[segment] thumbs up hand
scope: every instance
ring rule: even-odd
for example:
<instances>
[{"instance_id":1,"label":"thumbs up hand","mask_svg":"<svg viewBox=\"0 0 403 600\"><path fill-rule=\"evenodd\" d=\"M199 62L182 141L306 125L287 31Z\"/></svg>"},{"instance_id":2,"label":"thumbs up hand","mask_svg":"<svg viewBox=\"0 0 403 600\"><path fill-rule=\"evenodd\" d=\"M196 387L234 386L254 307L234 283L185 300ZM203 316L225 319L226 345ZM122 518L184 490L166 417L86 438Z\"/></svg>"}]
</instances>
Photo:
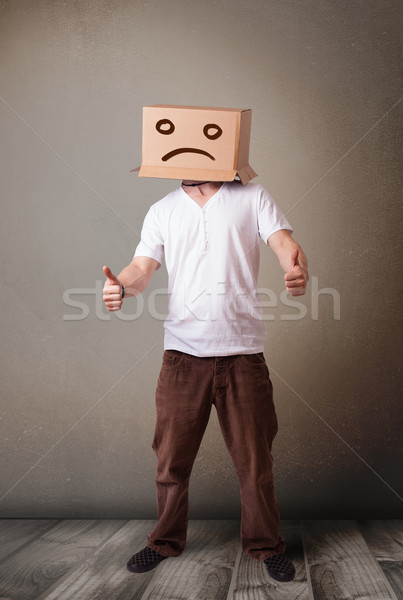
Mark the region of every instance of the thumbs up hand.
<instances>
[{"instance_id":1,"label":"thumbs up hand","mask_svg":"<svg viewBox=\"0 0 403 600\"><path fill-rule=\"evenodd\" d=\"M109 267L103 266L103 271L107 279L106 279L103 290L103 299L108 310L111 311L116 311L121 309L122 303L122 285L118 278L113 274Z\"/></svg>"},{"instance_id":2,"label":"thumbs up hand","mask_svg":"<svg viewBox=\"0 0 403 600\"><path fill-rule=\"evenodd\" d=\"M299 248L294 248L291 254L289 270L284 276L285 283L287 291L291 293L294 296L305 294L306 289L306 285L309 279L305 255L301 255Z\"/></svg>"}]
</instances>

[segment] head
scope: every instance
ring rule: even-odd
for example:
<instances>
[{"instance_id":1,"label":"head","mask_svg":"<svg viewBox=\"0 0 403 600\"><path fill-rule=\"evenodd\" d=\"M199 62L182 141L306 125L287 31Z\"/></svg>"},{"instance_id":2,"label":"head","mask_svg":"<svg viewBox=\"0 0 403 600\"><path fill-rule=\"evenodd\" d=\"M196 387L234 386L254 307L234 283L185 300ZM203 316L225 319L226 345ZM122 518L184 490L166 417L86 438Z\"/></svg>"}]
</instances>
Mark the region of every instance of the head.
<instances>
[{"instance_id":1,"label":"head","mask_svg":"<svg viewBox=\"0 0 403 600\"><path fill-rule=\"evenodd\" d=\"M140 168L139 176L148 177L158 177L172 179L182 179L186 181L233 181L237 173L244 184L256 175L248 164L251 110L165 105L156 105L143 108L143 133L142 164Z\"/></svg>"}]
</instances>

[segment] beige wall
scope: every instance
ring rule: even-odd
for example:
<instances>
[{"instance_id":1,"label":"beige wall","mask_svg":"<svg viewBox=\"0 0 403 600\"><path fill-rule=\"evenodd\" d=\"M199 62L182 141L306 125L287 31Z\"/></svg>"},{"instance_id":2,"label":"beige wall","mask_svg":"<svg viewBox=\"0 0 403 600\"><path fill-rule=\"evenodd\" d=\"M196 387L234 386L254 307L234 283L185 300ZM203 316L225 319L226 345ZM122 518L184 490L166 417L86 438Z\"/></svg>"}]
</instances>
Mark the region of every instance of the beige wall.
<instances>
[{"instance_id":1,"label":"beige wall","mask_svg":"<svg viewBox=\"0 0 403 600\"><path fill-rule=\"evenodd\" d=\"M141 106L156 103L249 107L253 110L250 163L295 228L294 236L309 256L311 280L306 296L297 300L308 314L296 320L280 318L303 311L282 304L283 273L270 249L262 247L260 285L276 293L277 308L267 308L269 333L265 352L273 383L280 428L273 449L278 500L282 518L334 516L402 516L399 495L398 365L401 268L397 211L401 198L400 165L402 101L398 37L402 26L402 5L397 1L266 0L101 1L3 0L0 7L1 149L1 307L2 323L1 486L0 515L8 517L101 517L152 518L156 515L154 483L155 460L151 445L155 418L154 393L162 353L163 325L147 308L151 292L168 284L164 267L157 272L144 296L144 308L133 298L125 302L126 321L99 308L93 290L103 288L102 264L117 272L131 260L147 207L178 185L175 181L140 179L128 171L139 164L141 153ZM213 411L191 480L191 517L239 517L238 484ZM89 306L86 319L66 320L65 315L80 316L80 309L64 304L63 295L79 288L81 294L71 297ZM334 318L333 307L337 293L340 299L340 319ZM315 287L335 290L316 300ZM155 308L163 312L166 300L159 298Z\"/></svg>"}]
</instances>

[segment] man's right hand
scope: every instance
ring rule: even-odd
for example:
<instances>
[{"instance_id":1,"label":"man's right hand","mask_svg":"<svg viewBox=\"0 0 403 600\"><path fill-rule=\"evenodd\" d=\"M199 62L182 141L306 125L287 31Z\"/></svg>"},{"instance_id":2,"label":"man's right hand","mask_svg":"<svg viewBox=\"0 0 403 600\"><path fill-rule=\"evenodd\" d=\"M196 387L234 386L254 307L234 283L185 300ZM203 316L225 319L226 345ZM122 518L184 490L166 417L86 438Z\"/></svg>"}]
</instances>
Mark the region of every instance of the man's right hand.
<instances>
[{"instance_id":1,"label":"man's right hand","mask_svg":"<svg viewBox=\"0 0 403 600\"><path fill-rule=\"evenodd\" d=\"M107 266L103 266L103 272L107 278L103 288L103 299L108 310L111 311L116 311L121 309L122 303L122 284L118 279Z\"/></svg>"}]
</instances>

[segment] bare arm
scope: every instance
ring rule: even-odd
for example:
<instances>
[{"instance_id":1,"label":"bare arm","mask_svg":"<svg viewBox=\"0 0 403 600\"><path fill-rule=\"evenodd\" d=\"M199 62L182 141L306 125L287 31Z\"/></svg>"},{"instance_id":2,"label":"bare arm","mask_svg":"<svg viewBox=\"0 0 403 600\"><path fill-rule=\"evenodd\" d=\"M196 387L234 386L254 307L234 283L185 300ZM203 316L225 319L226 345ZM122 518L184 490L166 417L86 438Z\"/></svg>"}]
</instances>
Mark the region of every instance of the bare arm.
<instances>
[{"instance_id":1,"label":"bare arm","mask_svg":"<svg viewBox=\"0 0 403 600\"><path fill-rule=\"evenodd\" d=\"M271 249L275 252L281 266L285 272L284 278L287 291L294 295L303 295L306 290L306 286L309 279L308 266L307 258L301 247L292 237L288 230L282 229L269 236L267 243Z\"/></svg>"},{"instance_id":2,"label":"bare arm","mask_svg":"<svg viewBox=\"0 0 403 600\"><path fill-rule=\"evenodd\" d=\"M161 265L157 260L147 257L138 256L133 259L130 264L125 267L116 277L106 265L102 268L107 278L103 290L103 299L109 311L120 310L122 303L122 285L125 290L124 297L133 297L143 292L146 288L154 271Z\"/></svg>"},{"instance_id":3,"label":"bare arm","mask_svg":"<svg viewBox=\"0 0 403 600\"><path fill-rule=\"evenodd\" d=\"M147 257L138 256L138 257L133 258L132 262L121 271L118 276L119 281L121 282L125 289L125 297L130 297L135 296L143 292L146 288L154 271L161 265L157 260Z\"/></svg>"}]
</instances>

